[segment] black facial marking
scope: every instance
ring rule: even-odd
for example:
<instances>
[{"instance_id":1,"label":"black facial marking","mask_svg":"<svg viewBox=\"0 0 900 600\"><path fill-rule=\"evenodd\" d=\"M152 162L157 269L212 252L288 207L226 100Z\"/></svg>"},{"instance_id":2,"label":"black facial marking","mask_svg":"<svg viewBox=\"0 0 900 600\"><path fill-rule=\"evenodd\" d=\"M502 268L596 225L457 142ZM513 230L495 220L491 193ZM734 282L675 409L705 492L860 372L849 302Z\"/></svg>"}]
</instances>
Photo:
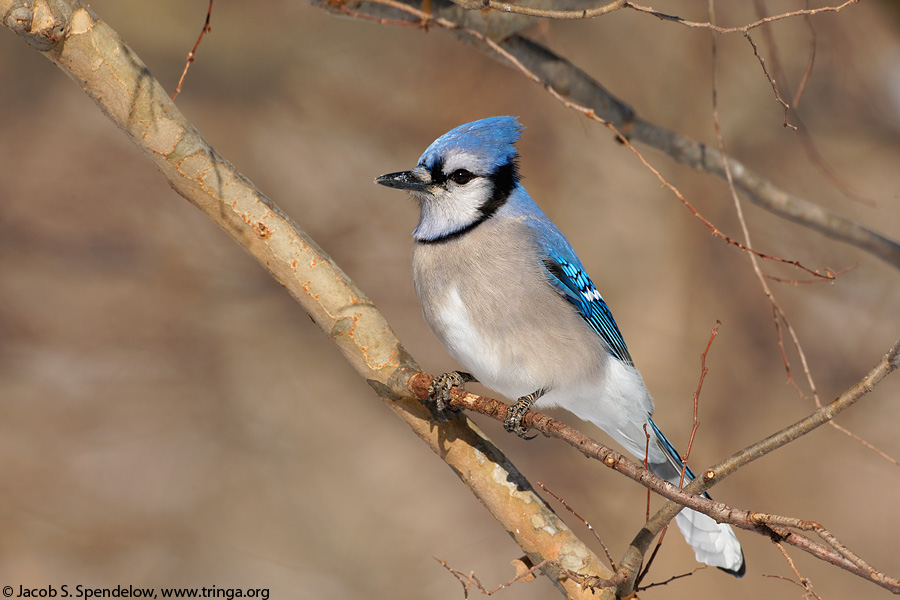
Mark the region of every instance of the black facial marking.
<instances>
[{"instance_id":1,"label":"black facial marking","mask_svg":"<svg viewBox=\"0 0 900 600\"><path fill-rule=\"evenodd\" d=\"M473 222L462 228L439 237L430 239L419 239L419 243L432 244L446 242L460 237L473 229L493 216L506 202L519 180L518 167L514 158L507 163L499 167L488 178L492 184L492 193L490 198L479 208L480 216ZM443 162L437 161L431 170L433 183L444 184L449 177L442 172ZM450 178L462 171L474 177L470 172L460 169L451 174Z\"/></svg>"},{"instance_id":2,"label":"black facial marking","mask_svg":"<svg viewBox=\"0 0 900 600\"><path fill-rule=\"evenodd\" d=\"M501 166L493 173L489 177L493 185L491 198L480 207L480 211L485 219L491 217L501 207L505 204L509 196L515 187L519 180L518 167L514 159Z\"/></svg>"},{"instance_id":3,"label":"black facial marking","mask_svg":"<svg viewBox=\"0 0 900 600\"><path fill-rule=\"evenodd\" d=\"M437 159L430 169L431 181L432 184L443 185L446 181L447 177L443 172L444 161L441 159Z\"/></svg>"}]
</instances>

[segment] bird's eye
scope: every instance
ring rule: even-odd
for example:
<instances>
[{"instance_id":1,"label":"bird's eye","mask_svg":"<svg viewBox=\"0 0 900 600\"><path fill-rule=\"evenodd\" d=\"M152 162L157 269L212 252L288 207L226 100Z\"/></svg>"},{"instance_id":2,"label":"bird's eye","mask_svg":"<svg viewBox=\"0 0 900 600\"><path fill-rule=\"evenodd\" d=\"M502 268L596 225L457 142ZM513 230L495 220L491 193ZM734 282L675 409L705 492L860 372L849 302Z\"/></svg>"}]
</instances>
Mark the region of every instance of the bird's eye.
<instances>
[{"instance_id":1,"label":"bird's eye","mask_svg":"<svg viewBox=\"0 0 900 600\"><path fill-rule=\"evenodd\" d=\"M464 169L457 169L448 177L457 184L463 185L469 182L474 176L472 173Z\"/></svg>"}]
</instances>

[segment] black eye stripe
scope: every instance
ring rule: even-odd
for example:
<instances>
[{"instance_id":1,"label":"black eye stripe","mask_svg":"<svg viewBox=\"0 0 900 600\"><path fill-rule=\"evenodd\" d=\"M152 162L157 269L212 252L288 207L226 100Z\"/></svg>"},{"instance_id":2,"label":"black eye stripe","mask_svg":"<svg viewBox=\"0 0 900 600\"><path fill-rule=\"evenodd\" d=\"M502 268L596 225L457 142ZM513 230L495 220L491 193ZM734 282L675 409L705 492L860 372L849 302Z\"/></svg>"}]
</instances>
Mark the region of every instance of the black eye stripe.
<instances>
[{"instance_id":1,"label":"black eye stripe","mask_svg":"<svg viewBox=\"0 0 900 600\"><path fill-rule=\"evenodd\" d=\"M449 174L444 173L444 164L442 160L438 160L432 166L430 170L431 179L431 183L437 185L442 185L448 181L453 181L459 185L463 185L479 176L465 169L461 168Z\"/></svg>"},{"instance_id":2,"label":"black eye stripe","mask_svg":"<svg viewBox=\"0 0 900 600\"><path fill-rule=\"evenodd\" d=\"M443 172L443 160L437 159L430 169L431 180L432 184L436 184L441 185L446 181L446 176Z\"/></svg>"},{"instance_id":3,"label":"black eye stripe","mask_svg":"<svg viewBox=\"0 0 900 600\"><path fill-rule=\"evenodd\" d=\"M479 207L480 216L467 225L457 230L444 235L428 239L417 238L419 244L441 244L459 238L490 218L505 204L518 183L519 178L517 165L514 158L506 164L500 167L493 173L487 177L492 184L492 193L490 198ZM445 181L447 176L439 172Z\"/></svg>"}]
</instances>

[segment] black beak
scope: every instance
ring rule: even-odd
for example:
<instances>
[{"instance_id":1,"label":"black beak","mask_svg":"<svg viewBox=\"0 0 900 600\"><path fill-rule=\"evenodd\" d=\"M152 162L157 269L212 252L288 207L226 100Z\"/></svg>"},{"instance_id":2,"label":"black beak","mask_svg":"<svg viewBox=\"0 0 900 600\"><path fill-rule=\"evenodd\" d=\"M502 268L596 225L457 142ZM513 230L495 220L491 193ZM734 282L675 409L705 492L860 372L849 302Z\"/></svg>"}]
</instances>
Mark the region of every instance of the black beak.
<instances>
[{"instance_id":1,"label":"black beak","mask_svg":"<svg viewBox=\"0 0 900 600\"><path fill-rule=\"evenodd\" d=\"M410 171L401 172L386 174L378 177L373 181L377 184L392 188L411 191L426 191L429 184L418 178L414 172Z\"/></svg>"}]
</instances>

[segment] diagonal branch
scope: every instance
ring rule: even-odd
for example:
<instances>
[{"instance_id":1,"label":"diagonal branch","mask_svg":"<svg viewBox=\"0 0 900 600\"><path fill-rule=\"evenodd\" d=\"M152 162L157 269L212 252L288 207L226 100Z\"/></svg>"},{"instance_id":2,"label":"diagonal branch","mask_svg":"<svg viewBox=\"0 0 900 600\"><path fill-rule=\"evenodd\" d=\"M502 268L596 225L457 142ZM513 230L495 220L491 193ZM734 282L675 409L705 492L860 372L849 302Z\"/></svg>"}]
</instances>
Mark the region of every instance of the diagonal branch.
<instances>
[{"instance_id":1,"label":"diagonal branch","mask_svg":"<svg viewBox=\"0 0 900 600\"><path fill-rule=\"evenodd\" d=\"M900 269L900 243L810 201L784 191L736 159L723 155L716 149L640 118L631 107L613 95L595 80L563 57L557 55L547 48L516 33L531 22L511 22L504 28L503 18L519 16L493 11L481 16L479 11L464 11L456 6L433 5L430 12L422 10L419 0L312 0L313 4L339 15L421 27L435 26L448 30L498 61L509 64L508 60L491 47L498 45L536 76L545 89L576 111L586 107L594 117L612 125L631 139L661 151L675 161L725 180L727 176L723 165L727 163L737 189L755 204L779 216L839 241L853 245ZM495 35L500 30L506 35ZM759 26L761 22L746 27Z\"/></svg>"},{"instance_id":2,"label":"diagonal branch","mask_svg":"<svg viewBox=\"0 0 900 600\"><path fill-rule=\"evenodd\" d=\"M815 522L734 508L699 495L745 465L803 436L831 420L876 387L885 377L900 367L900 340L898 340L874 367L859 381L834 400L798 422L751 445L712 467L682 489L656 476L648 470L617 452L561 422L541 413L530 411L523 416L523 426L536 429L545 435L565 441L586 456L595 459L670 500L647 523L637 535L619 565L618 572L629 573L632 577L619 587L620 597L630 594L643 557L650 543L679 511L685 506L723 522L781 540L896 593L900 593L900 580L890 577L867 564L823 527ZM506 419L508 405L495 399L463 393L453 388L450 405L480 413L502 422ZM427 398L431 377L422 373L411 376L408 386L421 400ZM821 543L803 535L799 531L812 531L820 537Z\"/></svg>"},{"instance_id":3,"label":"diagonal branch","mask_svg":"<svg viewBox=\"0 0 900 600\"><path fill-rule=\"evenodd\" d=\"M30 4L17 0L0 0L2 23L40 51L82 87L112 121L116 123L162 172L176 191L206 213L279 280L339 348L349 362L408 426L446 462L536 563L549 558L543 571L567 597L588 597L587 592L565 574L566 570L607 580L613 577L599 559L566 527L497 448L477 428L462 417L435 428L429 411L409 393L408 382L417 380L419 369L375 307L310 237L223 158L217 154L182 114L137 56L107 25L79 0L35 0ZM848 556L824 529L811 528L830 545L825 547L792 530L805 531L800 521L738 511L691 494L733 472L736 468L791 440L784 437L782 443L763 441L742 452L734 461L708 471L713 476L697 480L697 489L682 490L664 482L653 482L652 475L635 466L634 479L661 489L662 495L742 527L772 531L805 550L833 557L838 565L861 574L865 564ZM876 370L836 402L846 399L843 407L824 406L818 419L828 419L851 404L897 367L899 350L896 345ZM623 472L631 469L624 458L609 450L602 454L604 463ZM883 575L879 584L894 590L897 582ZM533 414L525 424L534 424L539 420ZM555 427L549 419L542 426Z\"/></svg>"},{"instance_id":4,"label":"diagonal branch","mask_svg":"<svg viewBox=\"0 0 900 600\"><path fill-rule=\"evenodd\" d=\"M763 18L743 26L731 27L720 27L711 22L693 22L679 17L661 13L649 7L636 4L630 1L626 2L626 8L632 9L649 14L663 20L677 23L692 28L701 28L708 29L720 34L735 33L746 33L750 30L769 23L802 16L807 17L818 14L828 12L836 13L853 4L857 4L860 0L846 0L838 6L828 6L812 9L803 9Z\"/></svg>"},{"instance_id":5,"label":"diagonal branch","mask_svg":"<svg viewBox=\"0 0 900 600\"><path fill-rule=\"evenodd\" d=\"M178 193L204 212L278 280L340 349L346 359L385 402L457 475L537 565L548 558L541 570L567 598L594 598L569 573L609 580L613 575L600 560L558 517L500 450L475 426L462 416L436 427L429 410L406 390L406 382L420 369L401 344L380 312L314 241L213 148L187 120L139 58L112 29L79 0L37 0L27 5L19 0L0 0L3 24L40 51L70 77L96 102L101 110L145 153ZM612 599L612 590L606 590L603 597Z\"/></svg>"},{"instance_id":6,"label":"diagonal branch","mask_svg":"<svg viewBox=\"0 0 900 600\"><path fill-rule=\"evenodd\" d=\"M716 149L645 120L635 115L630 122L620 122L621 114L607 112L606 107L624 105L622 101L608 94L605 89L565 59L534 42L518 36L502 41L501 46L511 53L540 78L545 86L570 91L566 98L595 111L599 117L612 123L631 139L661 151L675 161L726 180L727 176L724 166L727 162L737 189L755 204L779 216L814 230L829 237L855 246L866 251L900 269L900 244L862 225L836 214L814 203L777 188L774 184L732 157L724 156Z\"/></svg>"},{"instance_id":7,"label":"diagonal branch","mask_svg":"<svg viewBox=\"0 0 900 600\"><path fill-rule=\"evenodd\" d=\"M786 19L810 16L826 12L838 12L852 4L856 4L860 0L848 0L837 6L830 6L813 9L804 9L761 18L754 22L741 26L727 28L718 26L711 22L693 22L680 17L659 12L649 7L633 3L627 0L617 0L598 6L568 10L551 9L496 0L451 0L462 7L469 9L490 9L504 13L511 13L549 19L571 20L580 19L590 19L623 9L630 9L653 16L665 21L674 22L692 28L706 28L719 34L738 33L747 34L750 30L766 24Z\"/></svg>"},{"instance_id":8,"label":"diagonal branch","mask_svg":"<svg viewBox=\"0 0 900 600\"><path fill-rule=\"evenodd\" d=\"M898 340L874 367L859 381L830 403L820 408L805 418L747 447L708 469L702 475L686 486L684 490L696 494L701 493L750 462L754 461L812 431L820 426L833 420L838 414L851 406L876 386L888 375L900 367L900 340ZM650 542L681 509L677 503L669 501L648 522L646 527L647 535L639 535L633 542L622 563L634 562L646 552ZM878 579L882 576L855 565L851 559L836 564L880 584ZM784 540L814 554L820 550L807 545L807 538L790 534ZM825 557L825 553L818 553L819 557Z\"/></svg>"},{"instance_id":9,"label":"diagonal branch","mask_svg":"<svg viewBox=\"0 0 900 600\"><path fill-rule=\"evenodd\" d=\"M483 8L488 8L502 12L513 13L536 17L572 20L577 19L588 19L600 16L625 8L629 3L625 0L618 0L596 7L574 10L551 10L494 0L483 0Z\"/></svg>"}]
</instances>

